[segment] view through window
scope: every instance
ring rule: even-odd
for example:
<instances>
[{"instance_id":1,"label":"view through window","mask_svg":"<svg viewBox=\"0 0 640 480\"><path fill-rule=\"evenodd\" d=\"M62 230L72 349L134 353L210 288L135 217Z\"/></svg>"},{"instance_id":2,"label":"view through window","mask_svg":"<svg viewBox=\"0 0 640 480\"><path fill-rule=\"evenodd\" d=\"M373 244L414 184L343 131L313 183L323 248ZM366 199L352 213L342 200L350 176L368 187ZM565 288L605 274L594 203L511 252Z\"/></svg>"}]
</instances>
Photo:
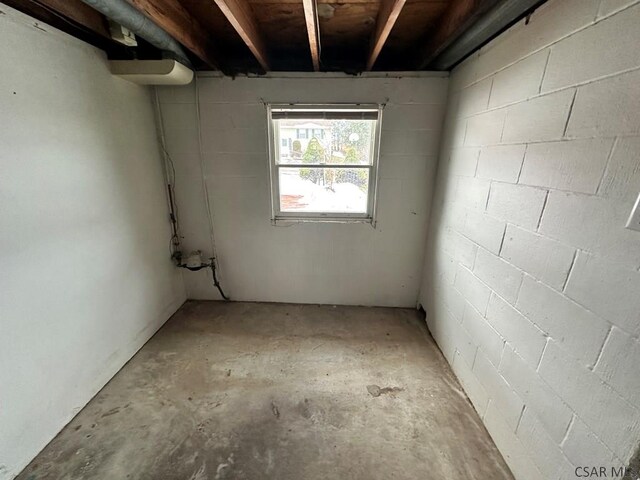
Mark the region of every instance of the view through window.
<instances>
[{"instance_id":1,"label":"view through window","mask_svg":"<svg viewBox=\"0 0 640 480\"><path fill-rule=\"evenodd\" d=\"M379 132L380 109L377 105L361 106L289 106L270 107L272 188L274 217L327 218L373 218L377 165L377 143Z\"/></svg>"}]
</instances>

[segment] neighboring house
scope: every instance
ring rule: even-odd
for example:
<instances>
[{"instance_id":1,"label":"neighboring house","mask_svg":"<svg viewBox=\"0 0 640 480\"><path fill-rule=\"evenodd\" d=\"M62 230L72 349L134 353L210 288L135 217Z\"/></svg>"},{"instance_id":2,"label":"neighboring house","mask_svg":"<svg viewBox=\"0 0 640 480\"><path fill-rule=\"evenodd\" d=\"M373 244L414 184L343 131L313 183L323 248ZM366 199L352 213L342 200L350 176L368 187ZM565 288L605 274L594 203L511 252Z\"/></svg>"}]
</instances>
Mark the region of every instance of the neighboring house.
<instances>
[{"instance_id":1,"label":"neighboring house","mask_svg":"<svg viewBox=\"0 0 640 480\"><path fill-rule=\"evenodd\" d=\"M319 123L323 121L299 123L282 121L280 124L280 158L288 158L292 157L293 147L293 141L298 140L301 145L301 152L305 151L311 139L315 137L322 145L326 151L330 151L331 141L331 125Z\"/></svg>"}]
</instances>

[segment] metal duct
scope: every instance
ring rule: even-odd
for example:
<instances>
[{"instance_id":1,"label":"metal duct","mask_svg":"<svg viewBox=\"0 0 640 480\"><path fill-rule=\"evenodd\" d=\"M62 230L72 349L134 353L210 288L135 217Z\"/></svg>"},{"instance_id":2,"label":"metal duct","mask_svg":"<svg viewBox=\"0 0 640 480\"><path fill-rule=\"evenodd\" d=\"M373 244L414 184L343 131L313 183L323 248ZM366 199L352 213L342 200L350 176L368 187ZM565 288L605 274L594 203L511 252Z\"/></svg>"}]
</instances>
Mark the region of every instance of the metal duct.
<instances>
[{"instance_id":1,"label":"metal duct","mask_svg":"<svg viewBox=\"0 0 640 480\"><path fill-rule=\"evenodd\" d=\"M435 70L450 70L470 54L485 44L525 15L547 0L501 0L473 24L434 59L430 63L428 67Z\"/></svg>"},{"instance_id":2,"label":"metal duct","mask_svg":"<svg viewBox=\"0 0 640 480\"><path fill-rule=\"evenodd\" d=\"M175 58L185 65L191 68L191 64L181 45L166 32L125 0L81 0L86 4L92 7L110 19L123 26L142 38L159 49L164 51L171 52Z\"/></svg>"}]
</instances>

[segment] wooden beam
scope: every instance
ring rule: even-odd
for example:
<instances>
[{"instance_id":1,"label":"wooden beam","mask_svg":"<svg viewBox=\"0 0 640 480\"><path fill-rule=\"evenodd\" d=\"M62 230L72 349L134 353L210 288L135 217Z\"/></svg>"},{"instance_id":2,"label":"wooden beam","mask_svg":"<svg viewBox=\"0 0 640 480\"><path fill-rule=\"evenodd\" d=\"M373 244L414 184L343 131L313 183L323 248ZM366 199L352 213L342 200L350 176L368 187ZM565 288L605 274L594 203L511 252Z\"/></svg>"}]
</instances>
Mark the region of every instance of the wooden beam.
<instances>
[{"instance_id":1,"label":"wooden beam","mask_svg":"<svg viewBox=\"0 0 640 480\"><path fill-rule=\"evenodd\" d=\"M131 58L132 53L130 49L112 39L106 18L101 14L79 0L1 0L1 2L39 21L62 31L106 52L110 57L121 58Z\"/></svg>"},{"instance_id":2,"label":"wooden beam","mask_svg":"<svg viewBox=\"0 0 640 480\"><path fill-rule=\"evenodd\" d=\"M423 69L466 30L473 23L495 5L500 0L452 0L438 23L438 27L429 35L423 48L420 53L416 63L418 69Z\"/></svg>"},{"instance_id":3,"label":"wooden beam","mask_svg":"<svg viewBox=\"0 0 640 480\"><path fill-rule=\"evenodd\" d=\"M210 33L176 0L128 0L132 5L151 19L159 26L211 68L218 68L218 60L219 56L214 45Z\"/></svg>"},{"instance_id":4,"label":"wooden beam","mask_svg":"<svg viewBox=\"0 0 640 480\"><path fill-rule=\"evenodd\" d=\"M311 54L314 71L320 71L320 48L319 27L316 0L303 0L303 5L306 25L309 41L310 50Z\"/></svg>"},{"instance_id":5,"label":"wooden beam","mask_svg":"<svg viewBox=\"0 0 640 480\"><path fill-rule=\"evenodd\" d=\"M86 34L103 41L112 42L107 22L103 15L79 0L1 0L6 4L26 14L73 35L77 34L81 28Z\"/></svg>"},{"instance_id":6,"label":"wooden beam","mask_svg":"<svg viewBox=\"0 0 640 480\"><path fill-rule=\"evenodd\" d=\"M260 30L252 10L250 6L246 0L214 0L217 5L241 37L265 71L270 70L269 61L266 47Z\"/></svg>"},{"instance_id":7,"label":"wooden beam","mask_svg":"<svg viewBox=\"0 0 640 480\"><path fill-rule=\"evenodd\" d=\"M47 7L104 37L110 39L111 37L107 21L103 15L84 3L78 0L38 0L35 2Z\"/></svg>"},{"instance_id":8,"label":"wooden beam","mask_svg":"<svg viewBox=\"0 0 640 480\"><path fill-rule=\"evenodd\" d=\"M366 70L370 71L375 63L392 29L407 0L382 0L377 18L376 29L372 40L371 47L366 66Z\"/></svg>"}]
</instances>

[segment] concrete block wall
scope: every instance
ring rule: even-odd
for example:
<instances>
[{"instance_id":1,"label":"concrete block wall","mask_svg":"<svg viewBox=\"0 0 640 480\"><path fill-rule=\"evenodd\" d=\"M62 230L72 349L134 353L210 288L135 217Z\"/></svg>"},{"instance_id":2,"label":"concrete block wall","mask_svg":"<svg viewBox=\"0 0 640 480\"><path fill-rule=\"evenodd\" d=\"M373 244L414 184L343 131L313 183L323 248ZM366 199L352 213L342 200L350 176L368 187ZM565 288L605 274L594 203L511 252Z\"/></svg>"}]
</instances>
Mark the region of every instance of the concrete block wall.
<instances>
[{"instance_id":1,"label":"concrete block wall","mask_svg":"<svg viewBox=\"0 0 640 480\"><path fill-rule=\"evenodd\" d=\"M575 478L575 467L626 465L640 442L640 233L623 228L640 188L640 2L626 0L551 0L535 12L528 22L520 22L462 63L452 73L420 301L427 311L428 326L518 480Z\"/></svg>"},{"instance_id":2,"label":"concrete block wall","mask_svg":"<svg viewBox=\"0 0 640 480\"><path fill-rule=\"evenodd\" d=\"M306 74L296 73L275 73L260 77L239 77L234 79L210 73L199 74L197 92L194 87L160 88L159 92L168 150L174 160L177 176L176 193L185 248L210 251L209 229L202 182L203 168L209 196L222 284L234 300L414 307L420 288L424 252L440 137L447 97L448 73L413 72L404 74L371 73L356 77L333 73ZM376 225L357 223L309 223L275 226L271 223L267 120L264 102L321 103L386 103L382 121ZM211 282L210 272L185 272L189 298L218 299ZM202 159L201 163L196 102L199 102L202 137Z\"/></svg>"}]
</instances>

